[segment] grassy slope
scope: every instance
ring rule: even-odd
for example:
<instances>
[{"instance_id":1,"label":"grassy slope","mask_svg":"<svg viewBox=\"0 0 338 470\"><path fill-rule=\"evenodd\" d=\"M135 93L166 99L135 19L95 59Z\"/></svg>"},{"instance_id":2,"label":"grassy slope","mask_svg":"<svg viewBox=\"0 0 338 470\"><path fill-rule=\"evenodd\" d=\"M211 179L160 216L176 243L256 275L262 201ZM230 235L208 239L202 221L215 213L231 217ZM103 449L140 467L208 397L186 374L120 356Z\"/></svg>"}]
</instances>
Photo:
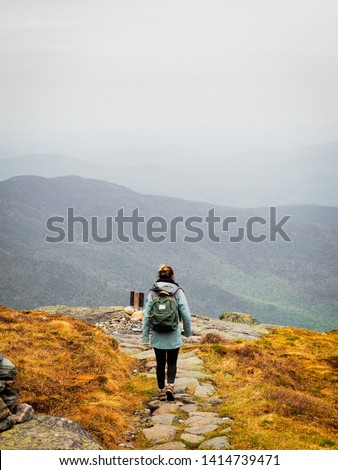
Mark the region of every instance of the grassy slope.
<instances>
[{"instance_id":1,"label":"grassy slope","mask_svg":"<svg viewBox=\"0 0 338 470\"><path fill-rule=\"evenodd\" d=\"M0 306L0 321L1 353L14 363L18 370L15 386L20 393L20 402L30 403L36 412L65 417L78 422L89 432L107 449L114 449L121 440L122 434L133 420L134 411L143 407L142 401L150 394L154 385L144 379L131 375L136 362L120 351L117 344L100 329L80 321L60 316L34 312L27 314Z\"/></svg>"},{"instance_id":2,"label":"grassy slope","mask_svg":"<svg viewBox=\"0 0 338 470\"><path fill-rule=\"evenodd\" d=\"M207 367L214 377L218 392L225 400L219 411L226 416L231 416L234 420L229 437L233 449L338 449L336 394L337 378L337 346L338 332L320 333L294 328L283 328L257 341L233 341L225 340L225 344L202 344L198 347ZM100 329L82 322L61 316L34 312L26 314L0 306L0 322L1 352L15 364L19 371L15 384L20 393L20 401L32 404L35 411L69 418L78 422L106 448L113 449L123 440L122 435L134 418L134 410L143 408L146 401L154 392L154 381L131 375L136 363L120 351L110 337ZM187 348L197 349L195 345Z\"/></svg>"},{"instance_id":3,"label":"grassy slope","mask_svg":"<svg viewBox=\"0 0 338 470\"><path fill-rule=\"evenodd\" d=\"M257 341L243 342L229 342L223 345L215 344L201 346L201 355L215 378L219 392L225 399L221 412L234 419L230 439L233 449L338 449L337 418L337 348L338 330L327 333L317 333L306 330L291 328L283 328Z\"/></svg>"}]
</instances>

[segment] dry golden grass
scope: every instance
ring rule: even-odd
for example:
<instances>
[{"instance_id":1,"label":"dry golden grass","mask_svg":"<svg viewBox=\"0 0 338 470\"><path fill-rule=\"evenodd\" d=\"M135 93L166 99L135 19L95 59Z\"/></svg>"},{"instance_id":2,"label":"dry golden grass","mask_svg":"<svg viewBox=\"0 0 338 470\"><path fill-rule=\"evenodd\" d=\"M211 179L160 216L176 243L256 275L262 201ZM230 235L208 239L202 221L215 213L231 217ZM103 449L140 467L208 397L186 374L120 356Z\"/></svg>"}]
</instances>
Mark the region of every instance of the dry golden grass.
<instances>
[{"instance_id":1,"label":"dry golden grass","mask_svg":"<svg viewBox=\"0 0 338 470\"><path fill-rule=\"evenodd\" d=\"M200 354L213 375L218 388L218 393L226 399L220 413L233 417L232 431L229 436L233 449L338 449L337 420L337 346L338 332L319 333L293 328L283 328L257 341L227 341L217 344L217 335L207 338L199 346ZM60 316L37 312L23 313L0 306L0 351L14 363L19 371L15 384L20 394L20 401L30 403L37 412L66 417L79 423L107 449L116 449L130 423L137 419L134 415L135 410L144 408L144 404L154 391L154 381L131 374L137 363L119 350L117 344L100 329L80 321Z\"/></svg>"},{"instance_id":2,"label":"dry golden grass","mask_svg":"<svg viewBox=\"0 0 338 470\"><path fill-rule=\"evenodd\" d=\"M134 410L143 408L143 403L150 394L153 387L151 381L131 374L136 362L120 351L116 342L100 329L77 320L38 312L25 313L0 307L0 321L1 353L14 363L19 372L14 384L20 395L20 401L30 403L36 412L65 417L78 422L100 442L106 449L115 449L122 440L121 436L133 419Z\"/></svg>"},{"instance_id":3,"label":"dry golden grass","mask_svg":"<svg viewBox=\"0 0 338 470\"><path fill-rule=\"evenodd\" d=\"M200 346L202 356L207 366L214 375L220 395L226 399L220 411L225 415L231 416L234 420L230 440L234 449L338 449L337 420L337 346L338 332L320 333L294 328L283 328L257 341L233 342L229 345L205 344Z\"/></svg>"}]
</instances>

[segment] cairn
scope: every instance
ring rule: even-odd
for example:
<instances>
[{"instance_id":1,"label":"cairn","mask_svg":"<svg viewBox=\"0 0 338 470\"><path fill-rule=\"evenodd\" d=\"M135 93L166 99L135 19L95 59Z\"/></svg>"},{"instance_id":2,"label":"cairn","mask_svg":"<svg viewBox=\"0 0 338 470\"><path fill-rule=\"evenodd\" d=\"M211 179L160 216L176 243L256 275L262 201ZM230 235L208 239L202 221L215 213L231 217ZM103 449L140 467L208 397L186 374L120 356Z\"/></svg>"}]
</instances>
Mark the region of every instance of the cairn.
<instances>
[{"instance_id":1,"label":"cairn","mask_svg":"<svg viewBox=\"0 0 338 470\"><path fill-rule=\"evenodd\" d=\"M13 389L13 385L18 372L15 366L6 358L0 353L0 432L11 428L16 424L28 421L33 417L34 412L32 407L26 403L20 404L18 403L19 399L18 393Z\"/></svg>"}]
</instances>

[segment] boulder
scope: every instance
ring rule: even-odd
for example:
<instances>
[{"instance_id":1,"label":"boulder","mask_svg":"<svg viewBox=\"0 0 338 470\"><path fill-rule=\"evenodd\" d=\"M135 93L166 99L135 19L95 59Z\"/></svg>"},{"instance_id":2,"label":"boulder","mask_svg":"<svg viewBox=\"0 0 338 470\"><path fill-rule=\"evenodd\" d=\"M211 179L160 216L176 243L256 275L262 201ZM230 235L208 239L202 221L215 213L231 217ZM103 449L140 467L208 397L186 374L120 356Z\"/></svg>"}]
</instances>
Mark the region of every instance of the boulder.
<instances>
[{"instance_id":1,"label":"boulder","mask_svg":"<svg viewBox=\"0 0 338 470\"><path fill-rule=\"evenodd\" d=\"M16 406L12 415L15 424L23 423L32 419L34 414L34 412L33 408L29 405L24 403Z\"/></svg>"},{"instance_id":2,"label":"boulder","mask_svg":"<svg viewBox=\"0 0 338 470\"><path fill-rule=\"evenodd\" d=\"M132 316L134 312L134 308L130 306L127 306L124 310L124 311L127 315Z\"/></svg>"}]
</instances>

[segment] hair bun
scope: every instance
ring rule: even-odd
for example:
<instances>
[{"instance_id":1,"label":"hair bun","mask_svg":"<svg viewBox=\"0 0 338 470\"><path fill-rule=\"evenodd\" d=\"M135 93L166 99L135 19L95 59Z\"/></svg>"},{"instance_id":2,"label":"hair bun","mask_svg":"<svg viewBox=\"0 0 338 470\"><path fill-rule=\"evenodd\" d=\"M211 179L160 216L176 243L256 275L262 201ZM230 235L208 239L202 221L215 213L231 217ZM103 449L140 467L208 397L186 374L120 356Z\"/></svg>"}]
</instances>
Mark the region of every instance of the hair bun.
<instances>
[{"instance_id":1,"label":"hair bun","mask_svg":"<svg viewBox=\"0 0 338 470\"><path fill-rule=\"evenodd\" d=\"M158 273L160 278L163 277L171 278L174 274L172 268L166 265L161 265Z\"/></svg>"}]
</instances>

